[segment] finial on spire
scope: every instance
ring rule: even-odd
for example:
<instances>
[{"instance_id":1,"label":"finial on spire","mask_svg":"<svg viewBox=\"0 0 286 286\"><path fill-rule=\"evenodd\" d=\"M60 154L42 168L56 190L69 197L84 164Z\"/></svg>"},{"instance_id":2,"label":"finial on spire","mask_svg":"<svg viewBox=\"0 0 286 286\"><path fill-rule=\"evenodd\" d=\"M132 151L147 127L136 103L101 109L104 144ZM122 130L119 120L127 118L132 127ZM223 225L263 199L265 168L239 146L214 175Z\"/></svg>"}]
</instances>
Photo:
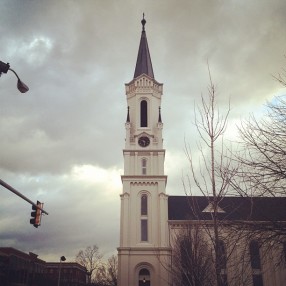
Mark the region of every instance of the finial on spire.
<instances>
[{"instance_id":1,"label":"finial on spire","mask_svg":"<svg viewBox=\"0 0 286 286\"><path fill-rule=\"evenodd\" d=\"M143 19L141 21L142 27L142 31L145 31L145 27L146 21L144 17L145 17L145 15L143 12Z\"/></svg>"}]
</instances>

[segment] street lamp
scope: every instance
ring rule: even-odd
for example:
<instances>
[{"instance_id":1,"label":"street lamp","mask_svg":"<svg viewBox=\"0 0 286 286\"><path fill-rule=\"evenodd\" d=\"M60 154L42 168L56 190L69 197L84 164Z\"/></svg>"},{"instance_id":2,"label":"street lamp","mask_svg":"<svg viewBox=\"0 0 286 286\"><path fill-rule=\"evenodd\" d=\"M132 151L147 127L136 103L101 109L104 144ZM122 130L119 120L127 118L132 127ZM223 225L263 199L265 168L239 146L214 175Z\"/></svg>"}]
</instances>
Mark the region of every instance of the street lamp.
<instances>
[{"instance_id":1,"label":"street lamp","mask_svg":"<svg viewBox=\"0 0 286 286\"><path fill-rule=\"evenodd\" d=\"M60 282L61 270L61 262L66 260L65 256L61 256L60 259L59 271L58 282L58 286L60 286Z\"/></svg>"},{"instance_id":2,"label":"street lamp","mask_svg":"<svg viewBox=\"0 0 286 286\"><path fill-rule=\"evenodd\" d=\"M22 93L24 93L28 91L29 89L27 85L22 82L17 74L14 70L10 68L10 64L9 63L5 64L4 62L0 61L0 77L2 73L7 73L8 71L9 70L13 72L16 76L18 80L17 85L18 90Z\"/></svg>"}]
</instances>

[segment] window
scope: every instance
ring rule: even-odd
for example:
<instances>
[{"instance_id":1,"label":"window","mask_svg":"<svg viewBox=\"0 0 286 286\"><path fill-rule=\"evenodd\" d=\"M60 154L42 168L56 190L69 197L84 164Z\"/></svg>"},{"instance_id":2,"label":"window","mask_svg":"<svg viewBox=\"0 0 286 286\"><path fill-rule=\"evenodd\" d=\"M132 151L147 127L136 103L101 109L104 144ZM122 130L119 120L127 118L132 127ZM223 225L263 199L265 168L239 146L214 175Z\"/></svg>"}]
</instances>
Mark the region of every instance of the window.
<instances>
[{"instance_id":1,"label":"window","mask_svg":"<svg viewBox=\"0 0 286 286\"><path fill-rule=\"evenodd\" d=\"M140 126L142 127L146 127L148 126L147 113L147 102L146 100L142 100L140 104Z\"/></svg>"},{"instance_id":2,"label":"window","mask_svg":"<svg viewBox=\"0 0 286 286\"><path fill-rule=\"evenodd\" d=\"M285 264L286 262L286 242L283 242L283 253Z\"/></svg>"},{"instance_id":3,"label":"window","mask_svg":"<svg viewBox=\"0 0 286 286\"><path fill-rule=\"evenodd\" d=\"M146 217L147 213L147 194L146 196L145 194L141 196L141 216L145 215Z\"/></svg>"},{"instance_id":4,"label":"window","mask_svg":"<svg viewBox=\"0 0 286 286\"><path fill-rule=\"evenodd\" d=\"M250 242L250 247L249 245L250 251L250 257L251 265L252 269L261 269L260 255L259 250L259 246L258 242L253 240L253 241Z\"/></svg>"},{"instance_id":5,"label":"window","mask_svg":"<svg viewBox=\"0 0 286 286\"><path fill-rule=\"evenodd\" d=\"M147 218L148 212L148 196L145 194L144 193L141 197L141 241L148 241L148 222Z\"/></svg>"},{"instance_id":6,"label":"window","mask_svg":"<svg viewBox=\"0 0 286 286\"><path fill-rule=\"evenodd\" d=\"M142 159L141 164L142 162L142 175L146 175L147 173L147 159L143 158L145 159Z\"/></svg>"},{"instance_id":7,"label":"window","mask_svg":"<svg viewBox=\"0 0 286 286\"><path fill-rule=\"evenodd\" d=\"M219 240L218 243L218 248L219 264L221 269L226 269L227 256L226 255L225 245L223 241L221 240Z\"/></svg>"},{"instance_id":8,"label":"window","mask_svg":"<svg viewBox=\"0 0 286 286\"><path fill-rule=\"evenodd\" d=\"M253 286L263 286L262 274L261 276L261 274L259 275L253 275Z\"/></svg>"},{"instance_id":9,"label":"window","mask_svg":"<svg viewBox=\"0 0 286 286\"><path fill-rule=\"evenodd\" d=\"M218 250L219 264L221 275L221 285L226 286L228 285L227 280L227 274L226 270L227 266L227 258L225 246L224 242L221 240L218 241L218 247L217 245Z\"/></svg>"},{"instance_id":10,"label":"window","mask_svg":"<svg viewBox=\"0 0 286 286\"><path fill-rule=\"evenodd\" d=\"M148 226L147 221L148 223L147 219L141 219L141 241L148 241Z\"/></svg>"},{"instance_id":11,"label":"window","mask_svg":"<svg viewBox=\"0 0 286 286\"><path fill-rule=\"evenodd\" d=\"M228 286L227 277L227 275L225 274L221 274L221 282L222 284L220 285L224 286Z\"/></svg>"},{"instance_id":12,"label":"window","mask_svg":"<svg viewBox=\"0 0 286 286\"><path fill-rule=\"evenodd\" d=\"M263 286L263 282L261 272L261 267L260 254L259 245L257 241L253 240L254 241L251 241L249 246L250 254L250 259L251 265L253 272L252 278L253 280L253 286Z\"/></svg>"},{"instance_id":13,"label":"window","mask_svg":"<svg viewBox=\"0 0 286 286\"><path fill-rule=\"evenodd\" d=\"M150 274L149 270L148 270L144 268L139 271L139 286L150 286Z\"/></svg>"}]
</instances>

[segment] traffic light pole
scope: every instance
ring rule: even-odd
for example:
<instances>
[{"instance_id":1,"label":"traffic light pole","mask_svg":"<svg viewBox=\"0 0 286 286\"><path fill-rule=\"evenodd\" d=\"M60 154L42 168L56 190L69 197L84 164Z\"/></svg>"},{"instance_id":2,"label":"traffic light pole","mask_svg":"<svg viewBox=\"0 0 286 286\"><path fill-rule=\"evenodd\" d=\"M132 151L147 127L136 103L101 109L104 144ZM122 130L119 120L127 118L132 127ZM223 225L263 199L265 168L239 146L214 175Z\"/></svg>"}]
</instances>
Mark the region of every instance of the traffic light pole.
<instances>
[{"instance_id":1,"label":"traffic light pole","mask_svg":"<svg viewBox=\"0 0 286 286\"><path fill-rule=\"evenodd\" d=\"M48 216L48 212L47 212L29 199L15 189L2 180L0 178L0 185L1 185L12 192L26 201L35 207L41 210L41 212L47 214Z\"/></svg>"}]
</instances>

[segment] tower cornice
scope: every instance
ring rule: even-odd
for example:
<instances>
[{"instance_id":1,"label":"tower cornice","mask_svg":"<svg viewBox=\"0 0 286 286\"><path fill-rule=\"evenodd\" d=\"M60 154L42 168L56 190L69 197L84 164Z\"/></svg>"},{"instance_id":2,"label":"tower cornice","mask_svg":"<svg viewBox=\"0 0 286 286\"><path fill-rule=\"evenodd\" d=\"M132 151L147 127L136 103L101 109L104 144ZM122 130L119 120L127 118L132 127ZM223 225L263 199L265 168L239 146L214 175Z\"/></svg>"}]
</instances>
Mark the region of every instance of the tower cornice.
<instances>
[{"instance_id":1,"label":"tower cornice","mask_svg":"<svg viewBox=\"0 0 286 286\"><path fill-rule=\"evenodd\" d=\"M141 94L148 93L148 94L153 93L154 96L159 97L163 94L163 84L158 82L154 79L145 74L143 74L138 77L133 79L133 80L128 83L125 84L126 95L129 96L133 96L137 94Z\"/></svg>"},{"instance_id":2,"label":"tower cornice","mask_svg":"<svg viewBox=\"0 0 286 286\"><path fill-rule=\"evenodd\" d=\"M141 175L143 176L137 175L122 175L121 177L121 181L127 181L132 185L139 185L143 186L154 185L158 184L158 182L165 182L166 185L167 183L167 176L165 175Z\"/></svg>"},{"instance_id":3,"label":"tower cornice","mask_svg":"<svg viewBox=\"0 0 286 286\"><path fill-rule=\"evenodd\" d=\"M128 153L130 153L130 155L135 155L139 153L140 154L145 153L149 155L152 154L164 154L166 153L165 149L141 149L143 150L139 149L123 149L123 154Z\"/></svg>"},{"instance_id":4,"label":"tower cornice","mask_svg":"<svg viewBox=\"0 0 286 286\"><path fill-rule=\"evenodd\" d=\"M125 85L129 85L136 81L140 80L143 76L144 77L149 80L153 82L158 85L163 85L163 83L159 83L158 81L151 77L147 75L149 74L143 73L137 77L132 79L130 82L126 83L125 84Z\"/></svg>"},{"instance_id":5,"label":"tower cornice","mask_svg":"<svg viewBox=\"0 0 286 286\"><path fill-rule=\"evenodd\" d=\"M165 175L121 175L121 178L124 179L132 179L134 180L141 179L141 181L146 181L146 182L150 180L151 178L152 180L156 179L158 180L167 179L167 176Z\"/></svg>"}]
</instances>

